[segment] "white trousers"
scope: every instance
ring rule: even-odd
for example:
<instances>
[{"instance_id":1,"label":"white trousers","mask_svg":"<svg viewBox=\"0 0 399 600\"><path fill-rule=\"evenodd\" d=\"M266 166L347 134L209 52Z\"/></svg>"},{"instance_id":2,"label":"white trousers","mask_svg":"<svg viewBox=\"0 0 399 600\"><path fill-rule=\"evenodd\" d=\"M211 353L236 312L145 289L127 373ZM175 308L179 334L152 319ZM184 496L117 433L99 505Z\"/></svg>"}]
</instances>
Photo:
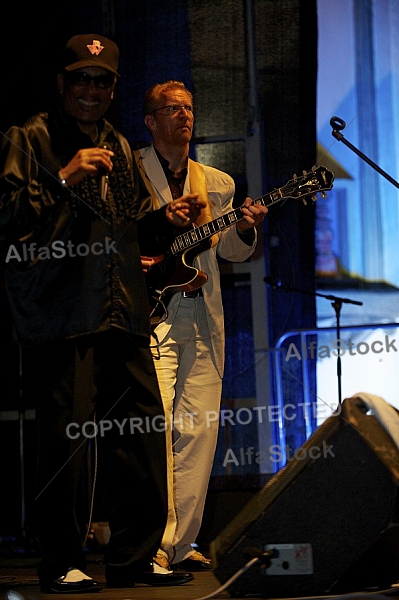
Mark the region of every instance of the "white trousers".
<instances>
[{"instance_id":1,"label":"white trousers","mask_svg":"<svg viewBox=\"0 0 399 600\"><path fill-rule=\"evenodd\" d=\"M222 380L214 364L203 297L196 298L181 298L179 309L168 336L157 346L154 341L152 350L168 427L168 519L161 548L167 555L170 564L178 562L188 557L193 551L192 545L196 540L201 525L207 491L215 453L218 433Z\"/></svg>"}]
</instances>

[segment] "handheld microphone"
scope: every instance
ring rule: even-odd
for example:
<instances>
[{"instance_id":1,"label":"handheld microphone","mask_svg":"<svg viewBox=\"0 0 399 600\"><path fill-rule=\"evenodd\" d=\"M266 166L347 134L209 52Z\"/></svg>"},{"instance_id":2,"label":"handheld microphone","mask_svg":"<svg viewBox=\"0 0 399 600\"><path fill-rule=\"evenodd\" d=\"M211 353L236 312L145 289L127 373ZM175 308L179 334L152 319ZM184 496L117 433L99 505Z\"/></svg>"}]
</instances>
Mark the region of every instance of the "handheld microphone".
<instances>
[{"instance_id":1,"label":"handheld microphone","mask_svg":"<svg viewBox=\"0 0 399 600\"><path fill-rule=\"evenodd\" d=\"M108 189L109 181L109 176L108 172L102 169L101 168L102 174L100 178L100 194L101 200L105 202L107 198ZM103 144L102 148L107 149L109 149L107 144Z\"/></svg>"},{"instance_id":2,"label":"handheld microphone","mask_svg":"<svg viewBox=\"0 0 399 600\"><path fill-rule=\"evenodd\" d=\"M106 201L107 197L109 181L109 177L107 172L106 174L102 175L100 181L100 193L101 199L102 201Z\"/></svg>"}]
</instances>

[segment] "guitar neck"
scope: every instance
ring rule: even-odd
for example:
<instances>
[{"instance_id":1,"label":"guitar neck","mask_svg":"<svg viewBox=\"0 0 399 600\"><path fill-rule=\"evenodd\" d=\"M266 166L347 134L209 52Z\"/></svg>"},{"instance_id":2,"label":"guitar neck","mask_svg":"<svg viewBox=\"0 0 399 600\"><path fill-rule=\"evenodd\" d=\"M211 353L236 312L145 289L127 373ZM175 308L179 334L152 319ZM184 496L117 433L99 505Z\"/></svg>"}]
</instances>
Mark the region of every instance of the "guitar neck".
<instances>
[{"instance_id":1,"label":"guitar neck","mask_svg":"<svg viewBox=\"0 0 399 600\"><path fill-rule=\"evenodd\" d=\"M244 218L241 208L237 208L224 215L213 220L203 225L194 228L176 237L171 247L171 252L175 254L194 246L205 240L209 239L214 235L230 227ZM253 204L259 204L268 207L282 199L281 189L277 189L272 192L253 201Z\"/></svg>"},{"instance_id":2,"label":"guitar neck","mask_svg":"<svg viewBox=\"0 0 399 600\"><path fill-rule=\"evenodd\" d=\"M334 174L323 166L319 166L317 169L313 170L308 173L304 172L302 177L294 176L285 186L275 189L271 192L253 201L253 204L259 204L268 207L284 199L291 198L301 198L306 203L304 200L307 196L312 196L313 200L317 192L324 192L331 189L334 179ZM226 214L211 221L205 224L194 228L178 236L171 247L171 252L175 255L182 251L199 244L203 241L209 239L214 235L228 228L244 218L241 207L239 207Z\"/></svg>"}]
</instances>

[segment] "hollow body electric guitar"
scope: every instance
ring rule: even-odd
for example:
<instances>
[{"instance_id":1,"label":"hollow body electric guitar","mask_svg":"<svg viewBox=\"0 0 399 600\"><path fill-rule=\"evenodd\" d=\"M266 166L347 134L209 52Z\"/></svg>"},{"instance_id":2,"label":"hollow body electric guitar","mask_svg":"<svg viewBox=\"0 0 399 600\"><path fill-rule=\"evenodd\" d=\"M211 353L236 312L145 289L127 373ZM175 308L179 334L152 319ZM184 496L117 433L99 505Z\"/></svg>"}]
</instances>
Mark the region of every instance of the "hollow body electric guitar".
<instances>
[{"instance_id":1,"label":"hollow body electric guitar","mask_svg":"<svg viewBox=\"0 0 399 600\"><path fill-rule=\"evenodd\" d=\"M210 248L212 236L230 227L244 218L240 207L203 225L194 227L176 237L171 247L164 255L153 257L155 263L146 274L146 280L150 304L150 318L151 326L155 327L167 317L167 307L174 294L182 292L190 292L198 289L207 281L208 277L205 273L195 267L194 262L199 255ZM310 196L315 200L318 192L324 192L332 189L334 178L333 172L321 166L316 169L304 174L300 177L294 176L285 186L275 189L271 192L253 201L253 204L261 204L268 207L288 198L301 198L306 205L306 198Z\"/></svg>"}]
</instances>

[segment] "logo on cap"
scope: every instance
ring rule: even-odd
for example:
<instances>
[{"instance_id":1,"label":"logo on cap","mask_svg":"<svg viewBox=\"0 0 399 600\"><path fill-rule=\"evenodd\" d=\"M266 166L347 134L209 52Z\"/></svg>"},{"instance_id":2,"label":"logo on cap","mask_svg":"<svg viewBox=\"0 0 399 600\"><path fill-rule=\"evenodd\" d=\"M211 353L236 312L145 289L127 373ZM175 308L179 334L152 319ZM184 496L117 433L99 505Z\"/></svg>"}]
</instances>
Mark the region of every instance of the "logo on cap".
<instances>
[{"instance_id":1,"label":"logo on cap","mask_svg":"<svg viewBox=\"0 0 399 600\"><path fill-rule=\"evenodd\" d=\"M93 40L92 46L88 44L87 47L92 55L94 55L98 56L104 48L104 46L102 46L99 40Z\"/></svg>"}]
</instances>

